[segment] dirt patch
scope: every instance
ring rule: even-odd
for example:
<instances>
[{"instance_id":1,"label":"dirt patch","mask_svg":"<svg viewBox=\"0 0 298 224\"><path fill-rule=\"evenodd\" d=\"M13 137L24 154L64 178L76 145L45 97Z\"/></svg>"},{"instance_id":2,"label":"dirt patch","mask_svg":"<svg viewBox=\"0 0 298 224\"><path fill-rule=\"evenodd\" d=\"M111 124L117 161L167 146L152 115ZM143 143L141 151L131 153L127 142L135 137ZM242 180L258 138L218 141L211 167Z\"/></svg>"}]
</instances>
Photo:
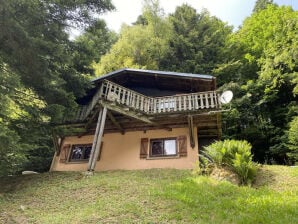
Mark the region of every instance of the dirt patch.
<instances>
[{"instance_id":1,"label":"dirt patch","mask_svg":"<svg viewBox=\"0 0 298 224\"><path fill-rule=\"evenodd\" d=\"M29 223L26 217L24 216L14 216L5 212L4 212L0 214L0 223L13 224L25 224Z\"/></svg>"},{"instance_id":2,"label":"dirt patch","mask_svg":"<svg viewBox=\"0 0 298 224\"><path fill-rule=\"evenodd\" d=\"M210 177L211 177L217 180L221 181L226 180L224 181L228 181L236 185L239 185L240 183L240 181L238 177L230 168L226 167L215 167L212 171L210 175Z\"/></svg>"},{"instance_id":3,"label":"dirt patch","mask_svg":"<svg viewBox=\"0 0 298 224\"><path fill-rule=\"evenodd\" d=\"M266 165L263 165L258 168L256 179L252 187L259 188L264 186L268 186L273 189L279 191L284 191L285 189L290 190L297 190L298 182L298 167L290 167Z\"/></svg>"}]
</instances>

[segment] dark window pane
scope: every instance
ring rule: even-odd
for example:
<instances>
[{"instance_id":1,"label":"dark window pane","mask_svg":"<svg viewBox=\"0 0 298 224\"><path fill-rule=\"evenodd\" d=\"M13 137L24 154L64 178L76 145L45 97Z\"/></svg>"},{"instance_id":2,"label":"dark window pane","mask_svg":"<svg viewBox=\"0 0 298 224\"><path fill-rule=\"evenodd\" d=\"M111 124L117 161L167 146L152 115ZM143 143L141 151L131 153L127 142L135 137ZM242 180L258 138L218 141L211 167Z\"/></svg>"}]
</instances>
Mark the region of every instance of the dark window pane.
<instances>
[{"instance_id":1,"label":"dark window pane","mask_svg":"<svg viewBox=\"0 0 298 224\"><path fill-rule=\"evenodd\" d=\"M90 158L90 154L92 149L92 146L89 146L85 147L84 159L89 159Z\"/></svg>"},{"instance_id":2,"label":"dark window pane","mask_svg":"<svg viewBox=\"0 0 298 224\"><path fill-rule=\"evenodd\" d=\"M151 152L152 156L162 155L163 153L163 142L161 141L153 141L152 144Z\"/></svg>"}]
</instances>

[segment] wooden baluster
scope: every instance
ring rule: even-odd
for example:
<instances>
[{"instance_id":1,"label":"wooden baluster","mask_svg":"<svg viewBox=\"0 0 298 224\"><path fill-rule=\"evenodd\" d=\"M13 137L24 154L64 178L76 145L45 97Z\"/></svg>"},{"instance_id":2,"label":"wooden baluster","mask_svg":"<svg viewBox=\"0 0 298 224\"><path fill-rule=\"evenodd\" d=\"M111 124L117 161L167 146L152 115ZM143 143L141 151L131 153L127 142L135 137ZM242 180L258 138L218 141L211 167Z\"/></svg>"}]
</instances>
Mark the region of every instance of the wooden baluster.
<instances>
[{"instance_id":1,"label":"wooden baluster","mask_svg":"<svg viewBox=\"0 0 298 224\"><path fill-rule=\"evenodd\" d=\"M136 94L135 93L136 97L136 107L139 111L140 107L140 95Z\"/></svg>"},{"instance_id":2,"label":"wooden baluster","mask_svg":"<svg viewBox=\"0 0 298 224\"><path fill-rule=\"evenodd\" d=\"M198 101L199 99L198 98L198 94L195 94L195 108L196 110L199 109L199 105Z\"/></svg>"},{"instance_id":3,"label":"wooden baluster","mask_svg":"<svg viewBox=\"0 0 298 224\"><path fill-rule=\"evenodd\" d=\"M111 90L111 84L109 82L107 86L107 90L106 99L108 95Z\"/></svg>"},{"instance_id":4,"label":"wooden baluster","mask_svg":"<svg viewBox=\"0 0 298 224\"><path fill-rule=\"evenodd\" d=\"M205 93L205 96L206 108L209 108L209 104L208 93Z\"/></svg>"},{"instance_id":5,"label":"wooden baluster","mask_svg":"<svg viewBox=\"0 0 298 224\"><path fill-rule=\"evenodd\" d=\"M131 100L130 107L135 108L135 95L131 92L130 91L131 96Z\"/></svg>"},{"instance_id":6,"label":"wooden baluster","mask_svg":"<svg viewBox=\"0 0 298 224\"><path fill-rule=\"evenodd\" d=\"M192 110L192 95L188 95L188 101L189 105L187 106L189 106L189 110Z\"/></svg>"},{"instance_id":7,"label":"wooden baluster","mask_svg":"<svg viewBox=\"0 0 298 224\"><path fill-rule=\"evenodd\" d=\"M133 106L134 108L138 108L137 102L138 98L138 94L137 96L134 92L133 94L134 103Z\"/></svg>"},{"instance_id":8,"label":"wooden baluster","mask_svg":"<svg viewBox=\"0 0 298 224\"><path fill-rule=\"evenodd\" d=\"M117 96L117 101L116 99L117 103L120 103L120 93L121 89L118 85L117 87L117 94L116 92Z\"/></svg>"},{"instance_id":9,"label":"wooden baluster","mask_svg":"<svg viewBox=\"0 0 298 224\"><path fill-rule=\"evenodd\" d=\"M218 104L218 108L221 108L221 103L219 99L220 99L220 94L217 94Z\"/></svg>"},{"instance_id":10,"label":"wooden baluster","mask_svg":"<svg viewBox=\"0 0 298 224\"><path fill-rule=\"evenodd\" d=\"M147 104L148 106L148 101L147 97L143 97L143 102L141 107L142 109L145 113L148 113L148 108Z\"/></svg>"},{"instance_id":11,"label":"wooden baluster","mask_svg":"<svg viewBox=\"0 0 298 224\"><path fill-rule=\"evenodd\" d=\"M182 96L183 102L182 108L184 108L181 110L186 110L186 100L185 96Z\"/></svg>"},{"instance_id":12,"label":"wooden baluster","mask_svg":"<svg viewBox=\"0 0 298 224\"><path fill-rule=\"evenodd\" d=\"M171 97L170 104L170 111L174 111L175 106L174 101L175 98L173 97Z\"/></svg>"},{"instance_id":13,"label":"wooden baluster","mask_svg":"<svg viewBox=\"0 0 298 224\"><path fill-rule=\"evenodd\" d=\"M140 110L143 111L144 111L144 105L145 101L143 100L145 100L143 96L141 96L140 99Z\"/></svg>"},{"instance_id":14,"label":"wooden baluster","mask_svg":"<svg viewBox=\"0 0 298 224\"><path fill-rule=\"evenodd\" d=\"M125 102L125 89L122 89L121 100L121 104L124 104Z\"/></svg>"},{"instance_id":15,"label":"wooden baluster","mask_svg":"<svg viewBox=\"0 0 298 224\"><path fill-rule=\"evenodd\" d=\"M200 109L203 109L204 108L203 95L204 94L199 94L200 100Z\"/></svg>"},{"instance_id":16,"label":"wooden baluster","mask_svg":"<svg viewBox=\"0 0 298 224\"><path fill-rule=\"evenodd\" d=\"M211 108L214 108L214 101L213 92L211 92L210 95L211 104Z\"/></svg>"},{"instance_id":17,"label":"wooden baluster","mask_svg":"<svg viewBox=\"0 0 298 224\"><path fill-rule=\"evenodd\" d=\"M158 111L158 113L161 113L161 99L157 99Z\"/></svg>"},{"instance_id":18,"label":"wooden baluster","mask_svg":"<svg viewBox=\"0 0 298 224\"><path fill-rule=\"evenodd\" d=\"M146 113L148 113L149 112L148 107L149 103L149 99L146 97L144 97L144 110L142 110Z\"/></svg>"},{"instance_id":19,"label":"wooden baluster","mask_svg":"<svg viewBox=\"0 0 298 224\"><path fill-rule=\"evenodd\" d=\"M103 95L103 99L106 99L107 95L108 83L105 82L104 85Z\"/></svg>"},{"instance_id":20,"label":"wooden baluster","mask_svg":"<svg viewBox=\"0 0 298 224\"><path fill-rule=\"evenodd\" d=\"M130 100L130 93L128 90L126 93L126 105L129 106Z\"/></svg>"},{"instance_id":21,"label":"wooden baluster","mask_svg":"<svg viewBox=\"0 0 298 224\"><path fill-rule=\"evenodd\" d=\"M148 113L152 113L153 111L152 112L153 108L153 99L149 98L148 99Z\"/></svg>"},{"instance_id":22,"label":"wooden baluster","mask_svg":"<svg viewBox=\"0 0 298 224\"><path fill-rule=\"evenodd\" d=\"M175 95L173 98L173 110L176 111L177 111L177 99Z\"/></svg>"},{"instance_id":23,"label":"wooden baluster","mask_svg":"<svg viewBox=\"0 0 298 224\"><path fill-rule=\"evenodd\" d=\"M217 95L215 91L213 93L214 96L215 108L219 108L218 107Z\"/></svg>"},{"instance_id":24,"label":"wooden baluster","mask_svg":"<svg viewBox=\"0 0 298 224\"><path fill-rule=\"evenodd\" d=\"M178 96L178 99L179 103L178 101L179 105L179 109L178 107L179 111L181 111L181 105L182 99L181 101L181 96Z\"/></svg>"},{"instance_id":25,"label":"wooden baluster","mask_svg":"<svg viewBox=\"0 0 298 224\"><path fill-rule=\"evenodd\" d=\"M135 108L138 109L139 109L139 95L134 94L135 98Z\"/></svg>"}]
</instances>

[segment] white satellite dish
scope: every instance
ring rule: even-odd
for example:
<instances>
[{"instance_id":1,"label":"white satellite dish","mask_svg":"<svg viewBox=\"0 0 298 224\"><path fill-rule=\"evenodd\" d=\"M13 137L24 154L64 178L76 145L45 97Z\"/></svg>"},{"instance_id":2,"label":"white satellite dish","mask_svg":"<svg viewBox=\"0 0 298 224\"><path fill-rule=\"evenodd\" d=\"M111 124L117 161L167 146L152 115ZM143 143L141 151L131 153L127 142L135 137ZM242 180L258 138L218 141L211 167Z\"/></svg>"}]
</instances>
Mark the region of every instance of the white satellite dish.
<instances>
[{"instance_id":1,"label":"white satellite dish","mask_svg":"<svg viewBox=\"0 0 298 224\"><path fill-rule=\"evenodd\" d=\"M229 90L225 91L221 94L221 95L219 99L219 100L222 104L226 104L230 102L232 100L233 96L233 92Z\"/></svg>"}]
</instances>

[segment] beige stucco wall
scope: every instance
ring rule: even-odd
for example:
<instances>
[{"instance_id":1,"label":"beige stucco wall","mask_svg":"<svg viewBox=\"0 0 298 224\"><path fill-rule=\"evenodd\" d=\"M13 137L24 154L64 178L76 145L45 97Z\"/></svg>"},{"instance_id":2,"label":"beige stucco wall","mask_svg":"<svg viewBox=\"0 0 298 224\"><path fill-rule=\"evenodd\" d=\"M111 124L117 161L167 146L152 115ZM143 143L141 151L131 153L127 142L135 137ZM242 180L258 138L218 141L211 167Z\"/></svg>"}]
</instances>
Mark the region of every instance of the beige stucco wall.
<instances>
[{"instance_id":1,"label":"beige stucco wall","mask_svg":"<svg viewBox=\"0 0 298 224\"><path fill-rule=\"evenodd\" d=\"M159 168L166 168L189 169L193 168L198 156L198 143L196 138L195 141L195 148L191 149L188 132L188 128L176 128L171 131L163 130L150 130L145 133L142 131L128 132L123 135L119 133L104 134L103 139L103 146L100 160L97 162L95 170L99 171L120 169L125 170ZM140 159L140 148L141 138L149 138L149 140L155 138L162 138L177 137L183 135L187 135L187 157L166 158L156 159ZM87 163L59 163L59 157L54 156L54 158L51 169L53 171L87 171ZM93 142L93 136L84 136L80 138L76 137L66 137L63 144L88 144ZM194 135L197 136L196 129Z\"/></svg>"}]
</instances>

